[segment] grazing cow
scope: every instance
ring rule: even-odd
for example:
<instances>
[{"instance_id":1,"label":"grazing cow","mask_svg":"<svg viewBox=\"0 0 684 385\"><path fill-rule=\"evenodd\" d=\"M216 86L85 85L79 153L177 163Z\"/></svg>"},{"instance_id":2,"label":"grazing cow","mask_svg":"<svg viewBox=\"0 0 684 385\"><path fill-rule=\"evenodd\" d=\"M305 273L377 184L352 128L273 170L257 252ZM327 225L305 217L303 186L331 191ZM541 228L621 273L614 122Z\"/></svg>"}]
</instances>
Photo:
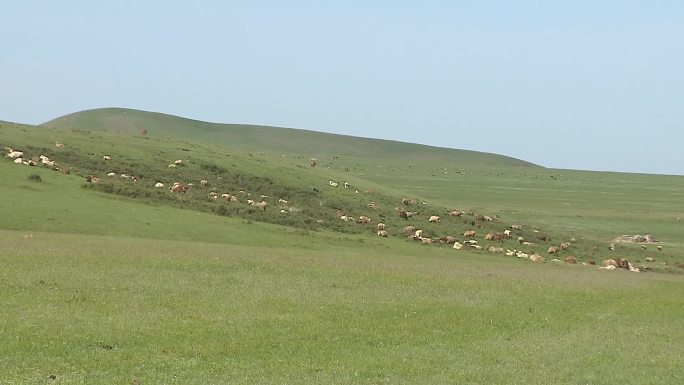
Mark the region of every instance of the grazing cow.
<instances>
[{"instance_id":1,"label":"grazing cow","mask_svg":"<svg viewBox=\"0 0 684 385\"><path fill-rule=\"evenodd\" d=\"M576 264L577 262L577 260L575 256L567 256L564 261L569 264Z\"/></svg>"},{"instance_id":2,"label":"grazing cow","mask_svg":"<svg viewBox=\"0 0 684 385\"><path fill-rule=\"evenodd\" d=\"M608 249L611 251L614 251L615 249L615 245L612 243L611 243Z\"/></svg>"},{"instance_id":3,"label":"grazing cow","mask_svg":"<svg viewBox=\"0 0 684 385\"><path fill-rule=\"evenodd\" d=\"M102 159L107 161L112 159L111 156L107 155L105 155L102 157L104 158Z\"/></svg>"},{"instance_id":4,"label":"grazing cow","mask_svg":"<svg viewBox=\"0 0 684 385\"><path fill-rule=\"evenodd\" d=\"M464 213L463 211L459 210L451 210L449 213L450 216L455 216L459 217L463 215Z\"/></svg>"},{"instance_id":5,"label":"grazing cow","mask_svg":"<svg viewBox=\"0 0 684 385\"><path fill-rule=\"evenodd\" d=\"M416 227L412 225L410 225L405 227L404 227L403 231L406 235L407 234L415 233L416 229Z\"/></svg>"},{"instance_id":6,"label":"grazing cow","mask_svg":"<svg viewBox=\"0 0 684 385\"><path fill-rule=\"evenodd\" d=\"M55 142L55 147L59 148L63 148L66 146L63 143Z\"/></svg>"},{"instance_id":7,"label":"grazing cow","mask_svg":"<svg viewBox=\"0 0 684 385\"><path fill-rule=\"evenodd\" d=\"M175 160L174 163L176 165L182 165L183 163L183 161L179 159L177 160Z\"/></svg>"},{"instance_id":8,"label":"grazing cow","mask_svg":"<svg viewBox=\"0 0 684 385\"><path fill-rule=\"evenodd\" d=\"M506 238L511 238L512 235L511 230L507 229L503 231L503 233Z\"/></svg>"},{"instance_id":9,"label":"grazing cow","mask_svg":"<svg viewBox=\"0 0 684 385\"><path fill-rule=\"evenodd\" d=\"M312 158L309 162L309 166L312 168L316 166L317 164L317 160Z\"/></svg>"},{"instance_id":10,"label":"grazing cow","mask_svg":"<svg viewBox=\"0 0 684 385\"><path fill-rule=\"evenodd\" d=\"M512 230L522 230L522 225L516 224L514 224L510 226Z\"/></svg>"},{"instance_id":11,"label":"grazing cow","mask_svg":"<svg viewBox=\"0 0 684 385\"><path fill-rule=\"evenodd\" d=\"M179 193L185 193L187 190L188 186L182 183L178 182L174 182L174 183L170 189L172 192Z\"/></svg>"},{"instance_id":12,"label":"grazing cow","mask_svg":"<svg viewBox=\"0 0 684 385\"><path fill-rule=\"evenodd\" d=\"M417 203L417 199L415 198L402 198L402 203L406 205L415 204Z\"/></svg>"},{"instance_id":13,"label":"grazing cow","mask_svg":"<svg viewBox=\"0 0 684 385\"><path fill-rule=\"evenodd\" d=\"M657 248L658 251L662 251L663 249L664 248L660 245L658 245Z\"/></svg>"},{"instance_id":14,"label":"grazing cow","mask_svg":"<svg viewBox=\"0 0 684 385\"><path fill-rule=\"evenodd\" d=\"M116 174L114 172L110 172L106 175L109 177L114 177Z\"/></svg>"},{"instance_id":15,"label":"grazing cow","mask_svg":"<svg viewBox=\"0 0 684 385\"><path fill-rule=\"evenodd\" d=\"M408 219L408 215L406 211L402 210L400 210L399 213L400 218L406 219L406 220Z\"/></svg>"},{"instance_id":16,"label":"grazing cow","mask_svg":"<svg viewBox=\"0 0 684 385\"><path fill-rule=\"evenodd\" d=\"M570 243L565 242L560 244L560 249L563 250L567 250L569 249L571 245Z\"/></svg>"},{"instance_id":17,"label":"grazing cow","mask_svg":"<svg viewBox=\"0 0 684 385\"><path fill-rule=\"evenodd\" d=\"M254 206L262 210L263 211L265 211L267 206L268 206L268 203L264 201L262 201L260 202L255 204Z\"/></svg>"},{"instance_id":18,"label":"grazing cow","mask_svg":"<svg viewBox=\"0 0 684 385\"><path fill-rule=\"evenodd\" d=\"M13 162L16 164L23 164L23 158L19 157L20 158L15 158Z\"/></svg>"},{"instance_id":19,"label":"grazing cow","mask_svg":"<svg viewBox=\"0 0 684 385\"><path fill-rule=\"evenodd\" d=\"M539 234L537 238L542 241L549 241L552 239L546 234Z\"/></svg>"},{"instance_id":20,"label":"grazing cow","mask_svg":"<svg viewBox=\"0 0 684 385\"><path fill-rule=\"evenodd\" d=\"M377 224L377 230L385 230L386 228L386 224L381 222Z\"/></svg>"},{"instance_id":21,"label":"grazing cow","mask_svg":"<svg viewBox=\"0 0 684 385\"><path fill-rule=\"evenodd\" d=\"M87 182L94 183L98 183L100 178L94 175L89 175L85 177L86 181Z\"/></svg>"},{"instance_id":22,"label":"grazing cow","mask_svg":"<svg viewBox=\"0 0 684 385\"><path fill-rule=\"evenodd\" d=\"M362 224L368 224L372 221L371 220L369 217L361 215L357 220L357 223Z\"/></svg>"},{"instance_id":23,"label":"grazing cow","mask_svg":"<svg viewBox=\"0 0 684 385\"><path fill-rule=\"evenodd\" d=\"M350 184L349 183L345 181L344 183L344 187L345 189L350 187Z\"/></svg>"},{"instance_id":24,"label":"grazing cow","mask_svg":"<svg viewBox=\"0 0 684 385\"><path fill-rule=\"evenodd\" d=\"M645 244L641 244L640 247L643 249L647 249L647 246Z\"/></svg>"},{"instance_id":25,"label":"grazing cow","mask_svg":"<svg viewBox=\"0 0 684 385\"><path fill-rule=\"evenodd\" d=\"M209 193L209 198L212 199L216 200L218 197L218 193L214 191L213 191Z\"/></svg>"},{"instance_id":26,"label":"grazing cow","mask_svg":"<svg viewBox=\"0 0 684 385\"><path fill-rule=\"evenodd\" d=\"M486 234L485 239L486 240L492 240L504 242L505 236L503 233L497 233L499 232L495 233L490 233Z\"/></svg>"},{"instance_id":27,"label":"grazing cow","mask_svg":"<svg viewBox=\"0 0 684 385\"><path fill-rule=\"evenodd\" d=\"M160 182L157 182L154 186L154 187L159 188L163 188L164 186L164 184Z\"/></svg>"},{"instance_id":28,"label":"grazing cow","mask_svg":"<svg viewBox=\"0 0 684 385\"><path fill-rule=\"evenodd\" d=\"M446 236L439 239L441 243L442 242L448 244L454 244L457 240L455 237L451 236Z\"/></svg>"},{"instance_id":29,"label":"grazing cow","mask_svg":"<svg viewBox=\"0 0 684 385\"><path fill-rule=\"evenodd\" d=\"M208 181L206 180L201 180L200 183L201 187L205 187L208 186Z\"/></svg>"},{"instance_id":30,"label":"grazing cow","mask_svg":"<svg viewBox=\"0 0 684 385\"><path fill-rule=\"evenodd\" d=\"M465 237L469 237L474 238L476 234L475 230L469 230L465 232L464 232L463 236Z\"/></svg>"},{"instance_id":31,"label":"grazing cow","mask_svg":"<svg viewBox=\"0 0 684 385\"><path fill-rule=\"evenodd\" d=\"M247 202L248 205L253 206L257 203L254 200L250 199L248 199Z\"/></svg>"},{"instance_id":32,"label":"grazing cow","mask_svg":"<svg viewBox=\"0 0 684 385\"><path fill-rule=\"evenodd\" d=\"M519 239L518 240L519 244L523 244L524 240L525 241L523 237L521 236L517 238Z\"/></svg>"},{"instance_id":33,"label":"grazing cow","mask_svg":"<svg viewBox=\"0 0 684 385\"><path fill-rule=\"evenodd\" d=\"M377 204L374 202L370 202L372 203L367 204L367 207L375 210L376 209L378 208Z\"/></svg>"},{"instance_id":34,"label":"grazing cow","mask_svg":"<svg viewBox=\"0 0 684 385\"><path fill-rule=\"evenodd\" d=\"M481 214L474 214L474 216L475 220L479 221L483 221L485 220L485 216Z\"/></svg>"},{"instance_id":35,"label":"grazing cow","mask_svg":"<svg viewBox=\"0 0 684 385\"><path fill-rule=\"evenodd\" d=\"M529 256L529 260L533 262L545 262L545 258L543 256L536 254L534 254Z\"/></svg>"},{"instance_id":36,"label":"grazing cow","mask_svg":"<svg viewBox=\"0 0 684 385\"><path fill-rule=\"evenodd\" d=\"M559 248L555 246L550 246L547 251L550 254L557 254L559 250Z\"/></svg>"},{"instance_id":37,"label":"grazing cow","mask_svg":"<svg viewBox=\"0 0 684 385\"><path fill-rule=\"evenodd\" d=\"M650 256L646 258L646 261L649 262L655 262L655 258L654 257L650 257Z\"/></svg>"},{"instance_id":38,"label":"grazing cow","mask_svg":"<svg viewBox=\"0 0 684 385\"><path fill-rule=\"evenodd\" d=\"M623 258L617 258L619 259L615 260L616 264L617 267L625 269L630 270L630 265L631 265L627 259Z\"/></svg>"},{"instance_id":39,"label":"grazing cow","mask_svg":"<svg viewBox=\"0 0 684 385\"><path fill-rule=\"evenodd\" d=\"M6 156L13 159L22 158L23 158L24 154L22 151L12 151Z\"/></svg>"},{"instance_id":40,"label":"grazing cow","mask_svg":"<svg viewBox=\"0 0 684 385\"><path fill-rule=\"evenodd\" d=\"M504 252L504 249L500 247L492 246L491 246L486 249L490 252Z\"/></svg>"},{"instance_id":41,"label":"grazing cow","mask_svg":"<svg viewBox=\"0 0 684 385\"><path fill-rule=\"evenodd\" d=\"M140 135L142 136L146 136L148 132L148 130L143 128L142 127L139 131Z\"/></svg>"},{"instance_id":42,"label":"grazing cow","mask_svg":"<svg viewBox=\"0 0 684 385\"><path fill-rule=\"evenodd\" d=\"M529 254L525 253L521 251L517 251L515 254L517 258L525 259L529 259Z\"/></svg>"},{"instance_id":43,"label":"grazing cow","mask_svg":"<svg viewBox=\"0 0 684 385\"><path fill-rule=\"evenodd\" d=\"M608 260L604 260L602 264L602 267L608 267L610 266L617 267L617 263L616 260L612 259L606 259Z\"/></svg>"},{"instance_id":44,"label":"grazing cow","mask_svg":"<svg viewBox=\"0 0 684 385\"><path fill-rule=\"evenodd\" d=\"M440 222L441 218L439 216L433 215L428 219L429 222L438 223Z\"/></svg>"},{"instance_id":45,"label":"grazing cow","mask_svg":"<svg viewBox=\"0 0 684 385\"><path fill-rule=\"evenodd\" d=\"M283 199L279 199L278 202L280 204L287 204L288 202L288 201Z\"/></svg>"},{"instance_id":46,"label":"grazing cow","mask_svg":"<svg viewBox=\"0 0 684 385\"><path fill-rule=\"evenodd\" d=\"M383 229L380 229L377 231L377 235L381 237L388 237L388 233L387 231Z\"/></svg>"}]
</instances>

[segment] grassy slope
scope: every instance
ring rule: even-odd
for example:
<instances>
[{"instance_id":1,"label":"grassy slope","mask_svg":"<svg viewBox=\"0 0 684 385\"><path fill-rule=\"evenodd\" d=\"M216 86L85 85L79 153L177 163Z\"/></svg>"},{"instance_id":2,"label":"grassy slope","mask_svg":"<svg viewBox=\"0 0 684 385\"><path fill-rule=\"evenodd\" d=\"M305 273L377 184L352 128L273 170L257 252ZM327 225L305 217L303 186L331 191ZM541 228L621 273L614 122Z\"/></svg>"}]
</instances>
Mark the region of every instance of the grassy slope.
<instances>
[{"instance_id":1,"label":"grassy slope","mask_svg":"<svg viewBox=\"0 0 684 385\"><path fill-rule=\"evenodd\" d=\"M159 136L196 141L212 142L233 148L243 148L266 152L304 154L324 161L333 159L337 156L356 158L420 160L429 160L445 163L457 162L467 165L496 166L533 166L525 161L498 155L471 151L440 148L401 142L345 136L312 131L264 126L210 123L182 118L170 115L127 109L107 108L79 112L61 117L45 123L45 126L61 128L76 128L101 129L132 134L137 134L141 128L147 129L150 136Z\"/></svg>"},{"instance_id":2,"label":"grassy slope","mask_svg":"<svg viewBox=\"0 0 684 385\"><path fill-rule=\"evenodd\" d=\"M531 263L502 256L415 245L402 240L322 231L312 232L152 204L82 188L82 177L15 165L0 161L0 214L0 341L0 381L11 383L42 383L52 373L63 383L522 383L672 384L681 382L684 294L680 275L603 272L589 267ZM331 175L344 177L386 196L417 195L441 206L476 207L487 213L501 213L507 220L547 227L557 236L580 235L603 238L625 230L648 228L665 241L667 253L682 249L678 235L681 178L566 172L557 180L558 171L465 169L465 174L441 174L431 161L417 162L405 174L391 163L376 159L337 160L328 167L309 171L297 158L283 161L277 153L251 156L236 150L227 161L255 173L275 175L310 186L325 183ZM94 162L104 152L122 151L121 157L148 160L150 142L162 160L190 154L182 148L221 152L221 148L176 140L121 138L102 133L25 129L11 132L13 138L49 148L53 141L64 141L69 148L92 149ZM330 199L344 197L348 192L336 189ZM26 177L35 172L43 182L31 182ZM2 127L0 137L4 142L11 134Z\"/></svg>"}]
</instances>

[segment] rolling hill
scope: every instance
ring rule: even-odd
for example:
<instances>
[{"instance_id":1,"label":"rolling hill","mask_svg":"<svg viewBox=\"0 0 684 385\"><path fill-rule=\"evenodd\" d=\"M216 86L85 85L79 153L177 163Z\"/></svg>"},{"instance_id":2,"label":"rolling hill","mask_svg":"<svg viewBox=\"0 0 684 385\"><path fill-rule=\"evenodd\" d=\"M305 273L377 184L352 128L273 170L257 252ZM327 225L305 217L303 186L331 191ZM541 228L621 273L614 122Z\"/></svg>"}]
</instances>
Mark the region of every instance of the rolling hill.
<instances>
[{"instance_id":1,"label":"rolling hill","mask_svg":"<svg viewBox=\"0 0 684 385\"><path fill-rule=\"evenodd\" d=\"M409 162L417 160L428 161L447 166L459 165L465 167L477 166L488 167L537 166L529 162L500 155L473 151L452 149L386 140L355 137L306 130L255 125L221 124L198 121L165 114L118 108L105 108L82 111L60 117L42 124L47 127L104 130L132 134L138 134L141 129L146 129L149 135L192 141L210 142L234 148L248 149L254 151L307 154L320 160L340 156L359 158L390 159Z\"/></svg>"}]
</instances>

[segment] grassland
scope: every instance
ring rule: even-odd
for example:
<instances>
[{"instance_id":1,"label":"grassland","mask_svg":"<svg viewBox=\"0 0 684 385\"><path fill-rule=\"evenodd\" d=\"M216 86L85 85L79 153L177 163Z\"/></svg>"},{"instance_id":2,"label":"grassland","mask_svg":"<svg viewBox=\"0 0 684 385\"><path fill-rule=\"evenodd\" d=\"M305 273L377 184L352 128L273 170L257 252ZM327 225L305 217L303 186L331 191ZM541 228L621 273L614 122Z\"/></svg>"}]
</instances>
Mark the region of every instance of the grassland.
<instances>
[{"instance_id":1,"label":"grassland","mask_svg":"<svg viewBox=\"0 0 684 385\"><path fill-rule=\"evenodd\" d=\"M304 384L308 383L409 384L674 384L682 382L681 358L684 354L684 277L674 265L684 262L681 232L683 177L552 170L515 163L480 163L479 155L448 163L437 157L397 163L398 155L349 154L337 148L314 169L308 168L309 151L289 151L284 159L278 147L264 144L263 151L177 135L140 137L132 124L129 133L85 127L47 128L1 123L0 143L46 153L74 169L68 176L42 167L16 166L6 159L0 162L0 310L0 384L103 383L139 384L158 383ZM621 244L616 252L641 263L646 255L655 255L654 273L607 272L588 266L553 263L537 264L500 254L415 244L398 235L383 239L374 235L373 225L341 224L334 214L335 205L359 215L371 199L380 205L373 218L383 214L393 233L407 223L392 214L404 195L426 201L416 223L435 236L461 232L471 219L445 217L441 224L426 224L427 213L454 208L500 216L502 223L482 224L492 230L511 223L525 223L524 237L534 237L533 228L550 234L555 241L577 237L574 253L598 260L612 255L605 246L618 234L653 233L663 242L664 252ZM205 177L226 190L238 179L255 193L281 194L302 207L297 215L325 219L325 226L312 226L303 219L282 220L277 211L261 213L242 208L218 214L204 192L179 197L152 188L149 182L174 178L195 182ZM87 185L81 176L110 169L140 175L139 188L119 179L104 183L117 191ZM360 193L326 186L329 179L349 181ZM187 165L174 171L165 166L174 159L184 159ZM102 154L112 154L112 162L103 162ZM66 143L65 149L55 149L54 142Z\"/></svg>"}]
</instances>

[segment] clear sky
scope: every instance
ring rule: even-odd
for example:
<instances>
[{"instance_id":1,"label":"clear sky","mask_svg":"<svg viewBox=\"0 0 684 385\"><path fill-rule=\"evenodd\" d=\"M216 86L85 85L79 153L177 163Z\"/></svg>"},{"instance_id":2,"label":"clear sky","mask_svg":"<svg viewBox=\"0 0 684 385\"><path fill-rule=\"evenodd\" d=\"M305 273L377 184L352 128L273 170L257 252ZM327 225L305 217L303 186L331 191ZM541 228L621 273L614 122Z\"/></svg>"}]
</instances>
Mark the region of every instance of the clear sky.
<instances>
[{"instance_id":1,"label":"clear sky","mask_svg":"<svg viewBox=\"0 0 684 385\"><path fill-rule=\"evenodd\" d=\"M533 1L258 1L0 0L0 120L37 124L77 110L115 106L162 112L206 121L274 125L499 153L551 167L684 175L684 1Z\"/></svg>"}]
</instances>

